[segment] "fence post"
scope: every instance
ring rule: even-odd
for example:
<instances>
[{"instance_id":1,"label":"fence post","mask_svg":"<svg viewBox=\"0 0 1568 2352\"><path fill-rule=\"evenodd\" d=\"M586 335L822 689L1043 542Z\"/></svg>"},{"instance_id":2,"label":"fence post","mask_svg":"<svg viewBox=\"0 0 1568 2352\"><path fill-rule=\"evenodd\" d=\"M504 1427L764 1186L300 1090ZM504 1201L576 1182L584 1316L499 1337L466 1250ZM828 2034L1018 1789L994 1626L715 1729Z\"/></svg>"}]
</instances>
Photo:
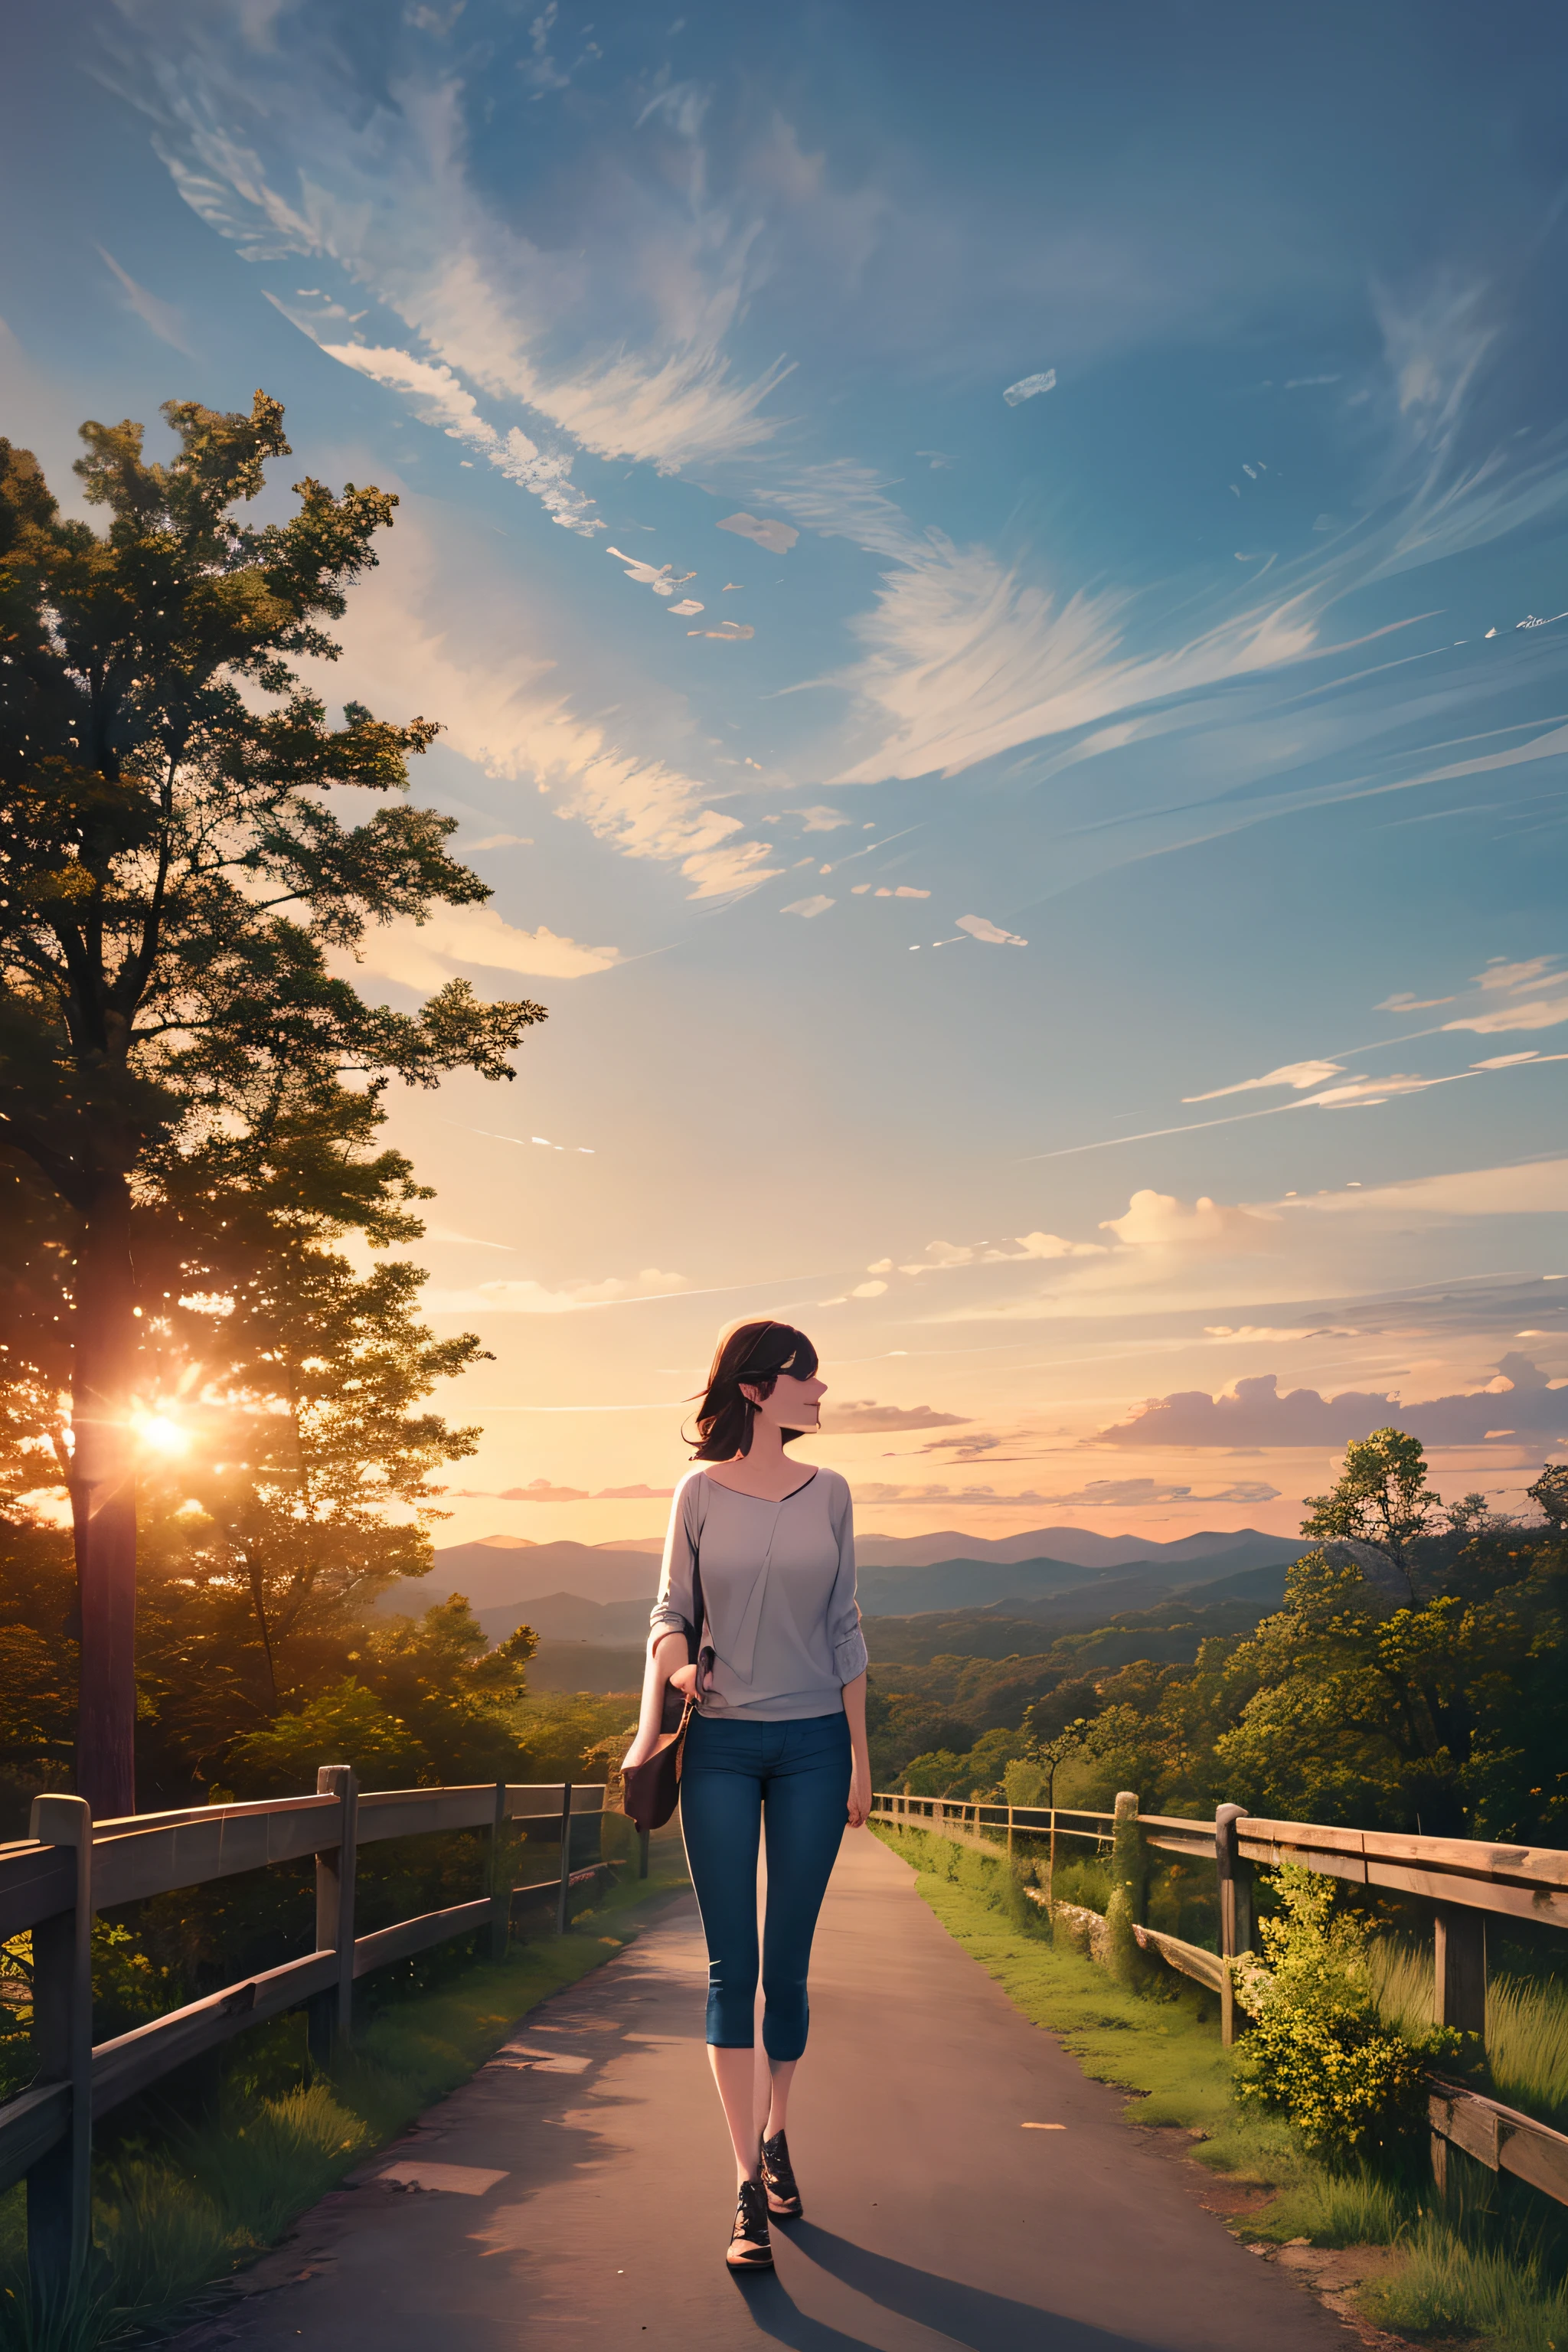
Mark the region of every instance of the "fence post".
<instances>
[{"instance_id":1,"label":"fence post","mask_svg":"<svg viewBox=\"0 0 1568 2352\"><path fill-rule=\"evenodd\" d=\"M510 1872L507 1865L506 1844L506 1824L508 1817L508 1785L503 1781L496 1782L488 1860L488 1892L491 1905L489 1934L489 1958L496 1963L505 1960L509 1944L511 1904Z\"/></svg>"},{"instance_id":2,"label":"fence post","mask_svg":"<svg viewBox=\"0 0 1568 2352\"><path fill-rule=\"evenodd\" d=\"M638 1880L646 1880L649 1874L650 1831L645 1827L638 1831Z\"/></svg>"},{"instance_id":3,"label":"fence post","mask_svg":"<svg viewBox=\"0 0 1568 2352\"><path fill-rule=\"evenodd\" d=\"M562 1936L566 1932L569 1917L571 1864L573 1785L569 1780L563 1784L561 1825L561 1852L560 1880L557 1912L557 1933Z\"/></svg>"},{"instance_id":4,"label":"fence post","mask_svg":"<svg viewBox=\"0 0 1568 2352\"><path fill-rule=\"evenodd\" d=\"M47 1795L33 1800L28 1834L41 1843L74 1849L74 1901L72 1909L38 1923L33 1930L34 1988L33 2031L39 2082L64 2081L71 2086L68 2135L32 2167L26 2178L29 2274L35 2295L45 2307L58 2304L85 2267L90 2246L92 1991L92 1816L87 1801L72 1796Z\"/></svg>"},{"instance_id":5,"label":"fence post","mask_svg":"<svg viewBox=\"0 0 1568 2352\"><path fill-rule=\"evenodd\" d=\"M1434 2023L1484 2036L1486 2021L1487 1971L1484 1914L1461 1906L1439 1904L1436 1908L1434 1937ZM1448 2177L1448 2143L1442 2135L1435 2131L1430 2134L1430 2157L1433 2179L1439 2195L1446 2195Z\"/></svg>"},{"instance_id":6,"label":"fence post","mask_svg":"<svg viewBox=\"0 0 1568 2352\"><path fill-rule=\"evenodd\" d=\"M1146 1863L1142 1833L1138 1820L1139 1798L1135 1792L1120 1791L1115 1798L1113 1841L1113 1879L1125 1888L1133 1922L1143 1924L1146 1906Z\"/></svg>"},{"instance_id":7,"label":"fence post","mask_svg":"<svg viewBox=\"0 0 1568 2352\"><path fill-rule=\"evenodd\" d=\"M1252 1881L1250 1866L1239 1858L1236 1824L1247 1809L1232 1804L1223 1804L1216 1809L1215 1832L1220 1955L1226 1963L1252 1948ZM1224 2048L1233 2047L1236 2031L1236 2009L1231 1969L1227 1965L1221 1973L1221 2036Z\"/></svg>"},{"instance_id":8,"label":"fence post","mask_svg":"<svg viewBox=\"0 0 1568 2352\"><path fill-rule=\"evenodd\" d=\"M1484 2036L1486 2022L1487 1969L1484 1913L1457 1906L1438 1905L1435 1915L1435 1988L1434 2023Z\"/></svg>"},{"instance_id":9,"label":"fence post","mask_svg":"<svg viewBox=\"0 0 1568 2352\"><path fill-rule=\"evenodd\" d=\"M316 1868L316 1950L335 1952L338 1963L334 1986L310 2000L308 2015L308 2046L312 2062L323 2067L331 2063L336 2047L352 2042L355 1889L357 1853L357 1781L351 1767L324 1766L318 1769L317 1794L336 1796L339 1805L339 1833L336 1846L318 1853Z\"/></svg>"}]
</instances>

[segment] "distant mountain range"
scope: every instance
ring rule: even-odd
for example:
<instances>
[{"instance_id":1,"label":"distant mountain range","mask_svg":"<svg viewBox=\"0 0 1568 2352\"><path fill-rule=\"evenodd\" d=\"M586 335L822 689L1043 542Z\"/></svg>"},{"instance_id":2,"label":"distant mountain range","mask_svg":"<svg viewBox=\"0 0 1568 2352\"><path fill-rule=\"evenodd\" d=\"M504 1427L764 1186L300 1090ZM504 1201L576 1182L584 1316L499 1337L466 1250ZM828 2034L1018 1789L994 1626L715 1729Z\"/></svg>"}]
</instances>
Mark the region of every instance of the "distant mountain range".
<instances>
[{"instance_id":1,"label":"distant mountain range","mask_svg":"<svg viewBox=\"0 0 1568 2352\"><path fill-rule=\"evenodd\" d=\"M1133 1536L1109 1538L1087 1529L1054 1526L993 1540L951 1531L899 1538L868 1532L857 1537L857 1557L859 1567L929 1567L957 1559L1008 1564L1044 1559L1091 1569L1109 1569L1145 1560L1191 1561L1246 1551L1248 1565L1261 1548L1274 1553L1291 1549L1288 1540L1248 1528L1232 1532L1203 1531L1168 1543Z\"/></svg>"},{"instance_id":2,"label":"distant mountain range","mask_svg":"<svg viewBox=\"0 0 1568 2352\"><path fill-rule=\"evenodd\" d=\"M434 1601L456 1590L464 1593L479 1613L538 1594L574 1594L591 1601L606 1602L641 1599L646 1624L647 1605L658 1591L659 1559L637 1549L587 1545L565 1539L539 1544L510 1538L492 1538L437 1549L431 1575L419 1585ZM412 1588L396 1588L381 1605L397 1611L421 1606Z\"/></svg>"},{"instance_id":3,"label":"distant mountain range","mask_svg":"<svg viewBox=\"0 0 1568 2352\"><path fill-rule=\"evenodd\" d=\"M926 1664L940 1657L1034 1661L1048 1654L1073 1671L1115 1666L1137 1658L1191 1663L1206 1635L1247 1633L1284 1600L1286 1567L1256 1568L1175 1591L1166 1584L1152 1607L1110 1610L1106 1601L1127 1598L1121 1581L1101 1580L1053 1601L866 1619L866 1631L874 1666L896 1675L900 1665Z\"/></svg>"},{"instance_id":4,"label":"distant mountain range","mask_svg":"<svg viewBox=\"0 0 1568 2352\"><path fill-rule=\"evenodd\" d=\"M1094 1567L1050 1557L1002 1561L969 1554L931 1563L894 1568L862 1567L858 1582L862 1611L866 1615L905 1616L933 1611L1008 1604L1016 1614L1059 1613L1066 1595L1074 1596L1073 1616L1089 1612L1100 1622L1110 1615L1151 1606L1190 1586L1255 1569L1279 1570L1300 1554L1300 1543L1248 1530L1230 1538L1217 1538L1219 1549L1194 1552L1184 1543Z\"/></svg>"},{"instance_id":5,"label":"distant mountain range","mask_svg":"<svg viewBox=\"0 0 1568 2352\"><path fill-rule=\"evenodd\" d=\"M599 1602L567 1591L555 1591L479 1609L475 1614L492 1643L505 1639L520 1622L528 1623L542 1639L556 1642L620 1644L646 1643L649 1627L650 1597Z\"/></svg>"},{"instance_id":6,"label":"distant mountain range","mask_svg":"<svg viewBox=\"0 0 1568 2352\"><path fill-rule=\"evenodd\" d=\"M938 1612L994 1611L1006 1618L1063 1627L1099 1624L1211 1587L1205 1597L1275 1601L1283 1592L1283 1570L1302 1549L1299 1543L1248 1529L1160 1546L1131 1538L1086 1538L1107 1556L1087 1562L1044 1555L1002 1559L996 1544L931 1561L880 1567L867 1561L859 1575L859 1598L866 1617L901 1619ZM545 1641L623 1645L645 1640L649 1604L658 1588L658 1566L649 1554L562 1540L543 1545L494 1538L440 1549L425 1591L432 1601L456 1590L465 1592L491 1641L504 1639L519 1622L529 1622ZM384 1611L419 1605L406 1586L382 1601Z\"/></svg>"}]
</instances>

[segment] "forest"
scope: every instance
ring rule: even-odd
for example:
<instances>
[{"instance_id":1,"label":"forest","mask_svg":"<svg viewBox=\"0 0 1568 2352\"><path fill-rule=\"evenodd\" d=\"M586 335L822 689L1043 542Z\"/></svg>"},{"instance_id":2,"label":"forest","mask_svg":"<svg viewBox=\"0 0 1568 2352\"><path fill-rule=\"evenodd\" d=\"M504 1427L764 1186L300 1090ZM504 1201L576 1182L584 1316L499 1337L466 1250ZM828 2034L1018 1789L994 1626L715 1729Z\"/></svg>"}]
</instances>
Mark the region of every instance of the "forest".
<instances>
[{"instance_id":1,"label":"forest","mask_svg":"<svg viewBox=\"0 0 1568 2352\"><path fill-rule=\"evenodd\" d=\"M1335 1489L1311 1500L1300 1532L1315 1544L1288 1571L1283 1606L1255 1611L1250 1627L1215 1624L1236 1602L1184 1612L1179 1601L1066 1636L1037 1654L992 1655L994 1612L973 1612L974 1654L966 1654L961 1616L942 1624L951 1647L912 1662L918 1619L871 1622L874 1778L913 1792L1044 1802L1052 1775L1058 1804L1106 1809L1121 1788L1137 1791L1146 1811L1200 1815L1226 1801L1265 1816L1556 1846L1568 1832L1568 1467L1548 1464L1530 1492L1539 1517L1495 1515L1477 1494L1447 1507L1431 1486L1423 1448L1408 1434L1388 1428L1350 1446Z\"/></svg>"}]
</instances>

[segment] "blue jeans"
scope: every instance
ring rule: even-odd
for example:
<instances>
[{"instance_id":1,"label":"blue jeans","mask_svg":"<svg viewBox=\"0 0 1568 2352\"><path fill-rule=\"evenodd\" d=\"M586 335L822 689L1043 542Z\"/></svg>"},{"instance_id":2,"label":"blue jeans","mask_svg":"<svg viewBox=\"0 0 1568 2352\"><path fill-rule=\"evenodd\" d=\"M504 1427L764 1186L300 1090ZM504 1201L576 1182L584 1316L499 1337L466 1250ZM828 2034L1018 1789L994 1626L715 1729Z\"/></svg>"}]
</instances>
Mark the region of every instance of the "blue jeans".
<instances>
[{"instance_id":1,"label":"blue jeans","mask_svg":"<svg viewBox=\"0 0 1568 2352\"><path fill-rule=\"evenodd\" d=\"M852 1757L847 1718L839 1714L769 1723L694 1716L689 1729L682 1767L680 1805L686 1852L708 1946L710 1970L705 2039L720 2048L751 2048L754 2042L754 2005L759 1967L756 1888L760 1826L765 1822L768 1895L761 1963L764 1999L763 2046L772 2061L797 2060L805 2046L808 2024L807 1975L815 1926L846 1825Z\"/></svg>"}]
</instances>

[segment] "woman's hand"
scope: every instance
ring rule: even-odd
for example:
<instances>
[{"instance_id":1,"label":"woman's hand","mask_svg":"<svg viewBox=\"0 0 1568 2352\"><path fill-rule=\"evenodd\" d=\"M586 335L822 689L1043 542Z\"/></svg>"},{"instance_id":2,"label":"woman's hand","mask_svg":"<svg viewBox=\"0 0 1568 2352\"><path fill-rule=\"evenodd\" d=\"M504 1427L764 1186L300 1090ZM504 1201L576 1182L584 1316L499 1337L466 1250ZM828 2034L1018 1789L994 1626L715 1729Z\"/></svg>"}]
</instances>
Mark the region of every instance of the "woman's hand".
<instances>
[{"instance_id":1,"label":"woman's hand","mask_svg":"<svg viewBox=\"0 0 1568 2352\"><path fill-rule=\"evenodd\" d=\"M871 1786L868 1757L857 1753L854 1758L847 1810L848 1826L858 1828L863 1826L871 1813Z\"/></svg>"}]
</instances>

